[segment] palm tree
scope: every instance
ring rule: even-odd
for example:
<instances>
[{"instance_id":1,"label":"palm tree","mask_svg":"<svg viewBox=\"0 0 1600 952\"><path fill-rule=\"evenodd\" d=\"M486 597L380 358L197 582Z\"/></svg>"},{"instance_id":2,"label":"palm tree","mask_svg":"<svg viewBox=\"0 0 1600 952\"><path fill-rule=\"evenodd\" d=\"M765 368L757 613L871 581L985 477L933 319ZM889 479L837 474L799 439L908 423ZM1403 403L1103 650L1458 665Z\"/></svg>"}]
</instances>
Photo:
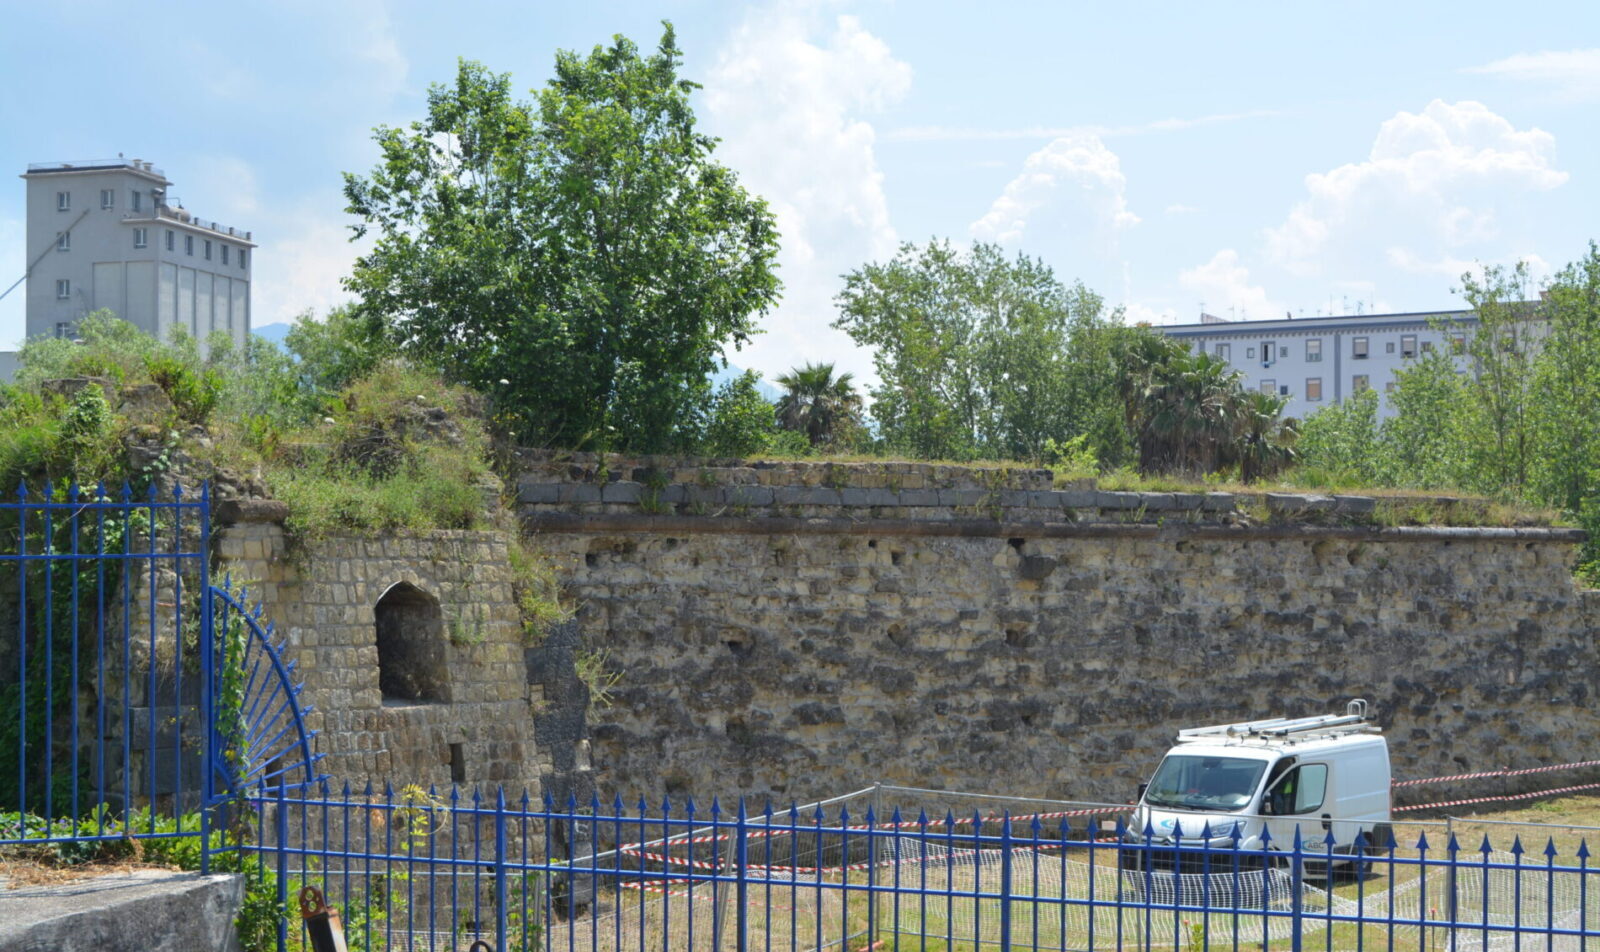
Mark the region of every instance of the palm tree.
<instances>
[{"instance_id":1,"label":"palm tree","mask_svg":"<svg viewBox=\"0 0 1600 952\"><path fill-rule=\"evenodd\" d=\"M1154 334L1141 334L1130 340L1119 355L1122 371L1120 387L1125 406L1126 421L1138 448L1141 470L1147 473L1178 473L1198 475L1215 470L1232 438L1239 411L1239 375L1212 354L1191 354L1181 344Z\"/></svg>"},{"instance_id":2,"label":"palm tree","mask_svg":"<svg viewBox=\"0 0 1600 952\"><path fill-rule=\"evenodd\" d=\"M805 433L813 446L834 442L857 417L861 400L855 390L852 373L845 373L834 376L834 363L808 363L776 378L775 382L787 391L779 398L776 410L779 425L783 428Z\"/></svg>"},{"instance_id":3,"label":"palm tree","mask_svg":"<svg viewBox=\"0 0 1600 952\"><path fill-rule=\"evenodd\" d=\"M1276 475L1292 462L1296 455L1293 445L1298 436L1298 420L1280 417L1287 400L1279 396L1255 391L1245 391L1240 394L1239 409L1235 422L1235 435L1229 451L1238 461L1242 481L1249 483Z\"/></svg>"}]
</instances>

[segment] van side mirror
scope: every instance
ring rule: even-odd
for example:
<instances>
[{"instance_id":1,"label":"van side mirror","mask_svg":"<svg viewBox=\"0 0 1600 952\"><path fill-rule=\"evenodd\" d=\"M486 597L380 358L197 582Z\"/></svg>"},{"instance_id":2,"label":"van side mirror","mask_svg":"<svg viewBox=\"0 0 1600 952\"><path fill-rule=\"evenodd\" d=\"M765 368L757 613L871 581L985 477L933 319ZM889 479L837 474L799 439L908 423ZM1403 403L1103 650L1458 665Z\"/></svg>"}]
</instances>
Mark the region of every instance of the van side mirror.
<instances>
[{"instance_id":1,"label":"van side mirror","mask_svg":"<svg viewBox=\"0 0 1600 952\"><path fill-rule=\"evenodd\" d=\"M1142 782L1137 786L1136 802L1142 802L1148 786L1148 782Z\"/></svg>"}]
</instances>

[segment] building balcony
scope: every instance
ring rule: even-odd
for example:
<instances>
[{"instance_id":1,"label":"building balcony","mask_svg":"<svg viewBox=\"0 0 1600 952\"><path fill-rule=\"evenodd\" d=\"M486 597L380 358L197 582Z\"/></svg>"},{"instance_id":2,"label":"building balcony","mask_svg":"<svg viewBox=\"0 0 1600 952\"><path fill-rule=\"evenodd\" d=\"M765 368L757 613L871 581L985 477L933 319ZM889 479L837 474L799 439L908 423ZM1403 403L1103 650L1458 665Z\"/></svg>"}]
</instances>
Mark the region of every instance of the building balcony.
<instances>
[{"instance_id":1,"label":"building balcony","mask_svg":"<svg viewBox=\"0 0 1600 952\"><path fill-rule=\"evenodd\" d=\"M248 242L252 241L252 232L205 220L193 215L183 208L171 205L161 205L151 209L125 212L123 218L127 221L153 221L162 220L175 222L199 229Z\"/></svg>"}]
</instances>

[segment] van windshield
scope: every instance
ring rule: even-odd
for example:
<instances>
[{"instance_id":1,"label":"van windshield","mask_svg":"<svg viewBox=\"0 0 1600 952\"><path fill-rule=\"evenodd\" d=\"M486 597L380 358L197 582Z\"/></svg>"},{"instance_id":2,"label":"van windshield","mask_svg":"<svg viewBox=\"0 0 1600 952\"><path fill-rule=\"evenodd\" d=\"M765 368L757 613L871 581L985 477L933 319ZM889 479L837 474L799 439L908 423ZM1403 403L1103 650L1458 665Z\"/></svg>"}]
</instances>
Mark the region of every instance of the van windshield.
<instances>
[{"instance_id":1,"label":"van windshield","mask_svg":"<svg viewBox=\"0 0 1600 952\"><path fill-rule=\"evenodd\" d=\"M1267 764L1264 760L1225 757L1173 754L1164 759L1147 788L1145 801L1152 806L1181 809L1237 811L1246 808L1250 803Z\"/></svg>"}]
</instances>

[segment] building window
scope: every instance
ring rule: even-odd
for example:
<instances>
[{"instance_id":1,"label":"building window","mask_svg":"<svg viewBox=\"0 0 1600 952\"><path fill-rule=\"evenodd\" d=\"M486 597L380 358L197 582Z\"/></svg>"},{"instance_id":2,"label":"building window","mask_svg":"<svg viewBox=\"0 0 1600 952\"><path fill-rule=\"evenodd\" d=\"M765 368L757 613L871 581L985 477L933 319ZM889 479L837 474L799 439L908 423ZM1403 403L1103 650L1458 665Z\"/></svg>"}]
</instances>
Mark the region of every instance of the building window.
<instances>
[{"instance_id":1,"label":"building window","mask_svg":"<svg viewBox=\"0 0 1600 952\"><path fill-rule=\"evenodd\" d=\"M448 700L447 641L438 600L408 582L400 582L385 592L374 607L379 686L384 699L417 702Z\"/></svg>"},{"instance_id":2,"label":"building window","mask_svg":"<svg viewBox=\"0 0 1600 952\"><path fill-rule=\"evenodd\" d=\"M1353 393L1359 393L1369 389L1369 379L1368 375L1354 375L1352 379L1352 389Z\"/></svg>"},{"instance_id":3,"label":"building window","mask_svg":"<svg viewBox=\"0 0 1600 952\"><path fill-rule=\"evenodd\" d=\"M1422 353L1431 353L1433 350L1433 341L1421 341L1420 348Z\"/></svg>"},{"instance_id":4,"label":"building window","mask_svg":"<svg viewBox=\"0 0 1600 952\"><path fill-rule=\"evenodd\" d=\"M239 251L239 266L241 270L245 269L247 265L246 258L247 253L245 248Z\"/></svg>"},{"instance_id":5,"label":"building window","mask_svg":"<svg viewBox=\"0 0 1600 952\"><path fill-rule=\"evenodd\" d=\"M227 266L230 262L230 247L225 244L222 244L220 249L222 265Z\"/></svg>"},{"instance_id":6,"label":"building window","mask_svg":"<svg viewBox=\"0 0 1600 952\"><path fill-rule=\"evenodd\" d=\"M194 237L191 235L186 235L184 243L185 247L185 253L191 257L194 253Z\"/></svg>"},{"instance_id":7,"label":"building window","mask_svg":"<svg viewBox=\"0 0 1600 952\"><path fill-rule=\"evenodd\" d=\"M1401 339L1401 346L1400 350L1402 358L1414 358L1417 353L1417 339L1416 335L1403 335Z\"/></svg>"},{"instance_id":8,"label":"building window","mask_svg":"<svg viewBox=\"0 0 1600 952\"><path fill-rule=\"evenodd\" d=\"M1246 353L1247 359L1253 359L1255 356L1255 347L1247 347Z\"/></svg>"},{"instance_id":9,"label":"building window","mask_svg":"<svg viewBox=\"0 0 1600 952\"><path fill-rule=\"evenodd\" d=\"M203 245L203 256L205 260L211 260L212 256L212 242L209 240L204 240Z\"/></svg>"},{"instance_id":10,"label":"building window","mask_svg":"<svg viewBox=\"0 0 1600 952\"><path fill-rule=\"evenodd\" d=\"M165 233L165 244L166 250L170 252L175 250L175 234L173 230L169 229Z\"/></svg>"},{"instance_id":11,"label":"building window","mask_svg":"<svg viewBox=\"0 0 1600 952\"><path fill-rule=\"evenodd\" d=\"M57 193L57 205L58 211L70 211L70 192L66 191L61 191Z\"/></svg>"},{"instance_id":12,"label":"building window","mask_svg":"<svg viewBox=\"0 0 1600 952\"><path fill-rule=\"evenodd\" d=\"M147 229L141 227L133 229L134 248L141 249L148 247L147 234Z\"/></svg>"},{"instance_id":13,"label":"building window","mask_svg":"<svg viewBox=\"0 0 1600 952\"><path fill-rule=\"evenodd\" d=\"M1214 352L1218 358L1225 361L1229 360L1230 345L1226 343L1219 343L1215 345Z\"/></svg>"},{"instance_id":14,"label":"building window","mask_svg":"<svg viewBox=\"0 0 1600 952\"><path fill-rule=\"evenodd\" d=\"M71 284L69 279L58 279L56 282L56 295L57 299L70 299L71 295Z\"/></svg>"},{"instance_id":15,"label":"building window","mask_svg":"<svg viewBox=\"0 0 1600 952\"><path fill-rule=\"evenodd\" d=\"M1271 367L1274 360L1277 348L1274 342L1264 341L1261 346L1261 358L1263 367Z\"/></svg>"},{"instance_id":16,"label":"building window","mask_svg":"<svg viewBox=\"0 0 1600 952\"><path fill-rule=\"evenodd\" d=\"M1322 343L1321 339L1309 339L1306 341L1305 358L1306 362L1320 362L1322 359Z\"/></svg>"},{"instance_id":17,"label":"building window","mask_svg":"<svg viewBox=\"0 0 1600 952\"><path fill-rule=\"evenodd\" d=\"M1386 382L1385 389L1385 393L1393 393L1396 388L1396 384L1393 380Z\"/></svg>"},{"instance_id":18,"label":"building window","mask_svg":"<svg viewBox=\"0 0 1600 952\"><path fill-rule=\"evenodd\" d=\"M1450 341L1452 354L1457 355L1465 354L1466 350L1466 339L1465 335L1458 334L1451 336Z\"/></svg>"},{"instance_id":19,"label":"building window","mask_svg":"<svg viewBox=\"0 0 1600 952\"><path fill-rule=\"evenodd\" d=\"M1289 348L1286 346L1284 346L1279 348L1279 356L1282 358L1287 358L1289 355Z\"/></svg>"},{"instance_id":20,"label":"building window","mask_svg":"<svg viewBox=\"0 0 1600 952\"><path fill-rule=\"evenodd\" d=\"M57 251L69 251L71 246L70 237L70 231L63 232L58 235L57 246Z\"/></svg>"},{"instance_id":21,"label":"building window","mask_svg":"<svg viewBox=\"0 0 1600 952\"><path fill-rule=\"evenodd\" d=\"M55 337L59 339L67 339L73 337L73 326L72 322L56 322L54 331Z\"/></svg>"},{"instance_id":22,"label":"building window","mask_svg":"<svg viewBox=\"0 0 1600 952\"><path fill-rule=\"evenodd\" d=\"M1264 394L1272 395L1277 393L1277 386L1274 380L1268 379L1261 382L1260 387L1260 391Z\"/></svg>"},{"instance_id":23,"label":"building window","mask_svg":"<svg viewBox=\"0 0 1600 952\"><path fill-rule=\"evenodd\" d=\"M1352 339L1352 355L1353 359L1367 359L1369 355L1369 339L1366 337L1356 337Z\"/></svg>"},{"instance_id":24,"label":"building window","mask_svg":"<svg viewBox=\"0 0 1600 952\"><path fill-rule=\"evenodd\" d=\"M142 207L142 194L137 190L130 190L130 209L136 212L141 211Z\"/></svg>"},{"instance_id":25,"label":"building window","mask_svg":"<svg viewBox=\"0 0 1600 952\"><path fill-rule=\"evenodd\" d=\"M1390 341L1385 343L1385 350L1386 354L1393 354L1395 351L1395 345L1393 341Z\"/></svg>"},{"instance_id":26,"label":"building window","mask_svg":"<svg viewBox=\"0 0 1600 952\"><path fill-rule=\"evenodd\" d=\"M1305 388L1305 396L1308 401L1320 401L1322 398L1322 382L1320 377L1307 378Z\"/></svg>"},{"instance_id":27,"label":"building window","mask_svg":"<svg viewBox=\"0 0 1600 952\"><path fill-rule=\"evenodd\" d=\"M114 203L115 189L100 189L100 204L102 209L110 209L114 207Z\"/></svg>"}]
</instances>

